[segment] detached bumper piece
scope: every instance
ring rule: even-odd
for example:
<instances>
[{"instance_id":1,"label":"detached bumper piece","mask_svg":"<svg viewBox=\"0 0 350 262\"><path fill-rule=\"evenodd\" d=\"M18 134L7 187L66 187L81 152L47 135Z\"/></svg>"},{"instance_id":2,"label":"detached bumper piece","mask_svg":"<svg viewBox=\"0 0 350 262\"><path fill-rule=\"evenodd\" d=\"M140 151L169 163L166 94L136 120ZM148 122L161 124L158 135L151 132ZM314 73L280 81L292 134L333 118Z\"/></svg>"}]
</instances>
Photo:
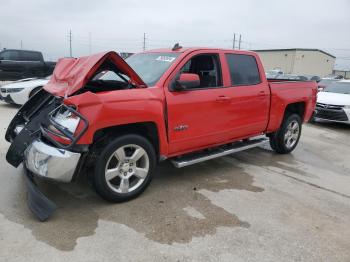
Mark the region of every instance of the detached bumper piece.
<instances>
[{"instance_id":1,"label":"detached bumper piece","mask_svg":"<svg viewBox=\"0 0 350 262\"><path fill-rule=\"evenodd\" d=\"M32 213L41 221L45 221L54 213L57 208L57 206L42 193L40 191L34 181L32 175L29 171L25 170L26 174L27 194L27 204Z\"/></svg>"}]
</instances>

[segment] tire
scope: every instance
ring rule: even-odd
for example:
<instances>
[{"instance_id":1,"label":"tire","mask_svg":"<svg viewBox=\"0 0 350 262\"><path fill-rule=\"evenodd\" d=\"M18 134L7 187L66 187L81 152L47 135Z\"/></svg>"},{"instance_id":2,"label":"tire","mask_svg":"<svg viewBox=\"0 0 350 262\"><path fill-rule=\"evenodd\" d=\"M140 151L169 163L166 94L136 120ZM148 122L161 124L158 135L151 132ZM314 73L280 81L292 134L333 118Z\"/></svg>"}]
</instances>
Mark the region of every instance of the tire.
<instances>
[{"instance_id":1,"label":"tire","mask_svg":"<svg viewBox=\"0 0 350 262\"><path fill-rule=\"evenodd\" d=\"M122 202L130 200L138 196L144 191L151 181L153 172L156 165L156 154L153 146L147 139L139 135L130 134L121 136L113 140L105 146L99 154L96 163L93 178L93 184L96 191L101 197L110 202Z\"/></svg>"},{"instance_id":2,"label":"tire","mask_svg":"<svg viewBox=\"0 0 350 262\"><path fill-rule=\"evenodd\" d=\"M302 121L300 116L296 114L292 114L287 116L286 116L279 130L274 133L270 135L269 139L271 148L276 152L280 154L286 154L292 152L298 144L300 138L302 127Z\"/></svg>"},{"instance_id":3,"label":"tire","mask_svg":"<svg viewBox=\"0 0 350 262\"><path fill-rule=\"evenodd\" d=\"M30 98L34 95L43 88L40 86L35 88L30 92L29 97Z\"/></svg>"}]
</instances>

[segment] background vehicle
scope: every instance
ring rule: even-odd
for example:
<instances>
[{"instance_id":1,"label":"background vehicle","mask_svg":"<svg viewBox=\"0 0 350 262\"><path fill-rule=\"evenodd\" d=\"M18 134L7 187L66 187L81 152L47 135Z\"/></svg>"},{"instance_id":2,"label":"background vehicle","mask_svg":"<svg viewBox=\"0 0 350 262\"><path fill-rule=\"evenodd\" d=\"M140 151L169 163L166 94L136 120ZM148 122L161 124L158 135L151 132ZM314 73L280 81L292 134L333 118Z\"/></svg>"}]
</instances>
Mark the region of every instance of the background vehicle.
<instances>
[{"instance_id":1,"label":"background vehicle","mask_svg":"<svg viewBox=\"0 0 350 262\"><path fill-rule=\"evenodd\" d=\"M315 121L320 120L324 120L334 122L338 122L350 124L350 80L341 80L337 82L334 82L327 86L323 91L318 93L317 98L316 111L315 109L314 119Z\"/></svg>"},{"instance_id":2,"label":"background vehicle","mask_svg":"<svg viewBox=\"0 0 350 262\"><path fill-rule=\"evenodd\" d=\"M161 49L133 55L125 61L114 52L104 53L78 59L68 58L60 60L48 84L22 107L8 127L6 138L11 144L6 157L8 162L17 167L23 160L26 168L36 177L43 177L68 183L85 170L93 170L92 180L98 194L108 201L117 202L129 200L141 194L150 183L154 169L158 162L167 159L179 168L261 145L269 141L272 148L279 154L291 153L297 145L301 134L302 122L308 121L315 109L317 86L315 82L293 82L277 80L267 81L259 56L254 52L230 50L195 48L182 48L177 45L172 49ZM51 212L38 214L37 207L52 206L51 202L42 197L30 202L32 209L40 219L46 219ZM38 189L29 182L31 190L37 193Z\"/></svg>"},{"instance_id":3,"label":"background vehicle","mask_svg":"<svg viewBox=\"0 0 350 262\"><path fill-rule=\"evenodd\" d=\"M266 73L266 78L275 78L280 75L282 75L285 73L280 69L273 69L271 70L267 70Z\"/></svg>"},{"instance_id":4,"label":"background vehicle","mask_svg":"<svg viewBox=\"0 0 350 262\"><path fill-rule=\"evenodd\" d=\"M6 49L0 52L0 81L6 81L11 80L11 81L35 77L45 77L52 74L55 64L54 62L46 62L44 61L42 53L37 51L8 49Z\"/></svg>"},{"instance_id":5,"label":"background vehicle","mask_svg":"<svg viewBox=\"0 0 350 262\"><path fill-rule=\"evenodd\" d=\"M322 78L321 81L318 82L318 89L319 91L323 91L326 87L335 82L337 82L341 79L331 78Z\"/></svg>"},{"instance_id":6,"label":"background vehicle","mask_svg":"<svg viewBox=\"0 0 350 262\"><path fill-rule=\"evenodd\" d=\"M41 90L44 85L47 84L51 76L49 76L45 78L32 78L24 79L13 82L9 84L4 85L0 87L0 100L1 100L8 103L22 105L26 102L27 102L30 97L40 90Z\"/></svg>"}]
</instances>

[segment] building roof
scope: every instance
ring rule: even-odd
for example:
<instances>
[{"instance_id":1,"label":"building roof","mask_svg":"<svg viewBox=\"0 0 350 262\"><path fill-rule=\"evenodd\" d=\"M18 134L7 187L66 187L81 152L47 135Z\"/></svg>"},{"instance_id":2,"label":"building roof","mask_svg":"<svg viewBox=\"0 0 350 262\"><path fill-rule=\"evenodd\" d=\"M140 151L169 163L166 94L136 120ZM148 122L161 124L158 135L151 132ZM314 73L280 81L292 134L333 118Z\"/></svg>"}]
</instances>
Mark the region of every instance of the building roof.
<instances>
[{"instance_id":1,"label":"building roof","mask_svg":"<svg viewBox=\"0 0 350 262\"><path fill-rule=\"evenodd\" d=\"M254 50L252 51L259 52L273 52L290 51L315 51L320 52L333 58L337 58L335 56L322 50L318 49L302 48L291 48L289 49L268 49Z\"/></svg>"}]
</instances>

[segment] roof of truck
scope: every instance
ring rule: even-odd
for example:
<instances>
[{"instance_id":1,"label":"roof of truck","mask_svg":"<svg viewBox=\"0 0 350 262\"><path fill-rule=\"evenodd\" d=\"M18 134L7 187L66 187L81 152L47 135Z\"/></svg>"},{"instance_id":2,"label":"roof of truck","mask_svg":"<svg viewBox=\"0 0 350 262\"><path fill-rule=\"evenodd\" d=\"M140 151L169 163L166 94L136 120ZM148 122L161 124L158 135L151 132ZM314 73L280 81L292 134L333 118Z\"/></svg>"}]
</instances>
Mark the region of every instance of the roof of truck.
<instances>
[{"instance_id":1,"label":"roof of truck","mask_svg":"<svg viewBox=\"0 0 350 262\"><path fill-rule=\"evenodd\" d=\"M228 49L221 48L205 47L181 47L181 48L173 50L172 48L165 48L148 50L143 53L189 53L195 51L203 50L220 51L225 51L230 52L235 51L235 52L244 54L251 53L257 53L252 51L246 50Z\"/></svg>"}]
</instances>

